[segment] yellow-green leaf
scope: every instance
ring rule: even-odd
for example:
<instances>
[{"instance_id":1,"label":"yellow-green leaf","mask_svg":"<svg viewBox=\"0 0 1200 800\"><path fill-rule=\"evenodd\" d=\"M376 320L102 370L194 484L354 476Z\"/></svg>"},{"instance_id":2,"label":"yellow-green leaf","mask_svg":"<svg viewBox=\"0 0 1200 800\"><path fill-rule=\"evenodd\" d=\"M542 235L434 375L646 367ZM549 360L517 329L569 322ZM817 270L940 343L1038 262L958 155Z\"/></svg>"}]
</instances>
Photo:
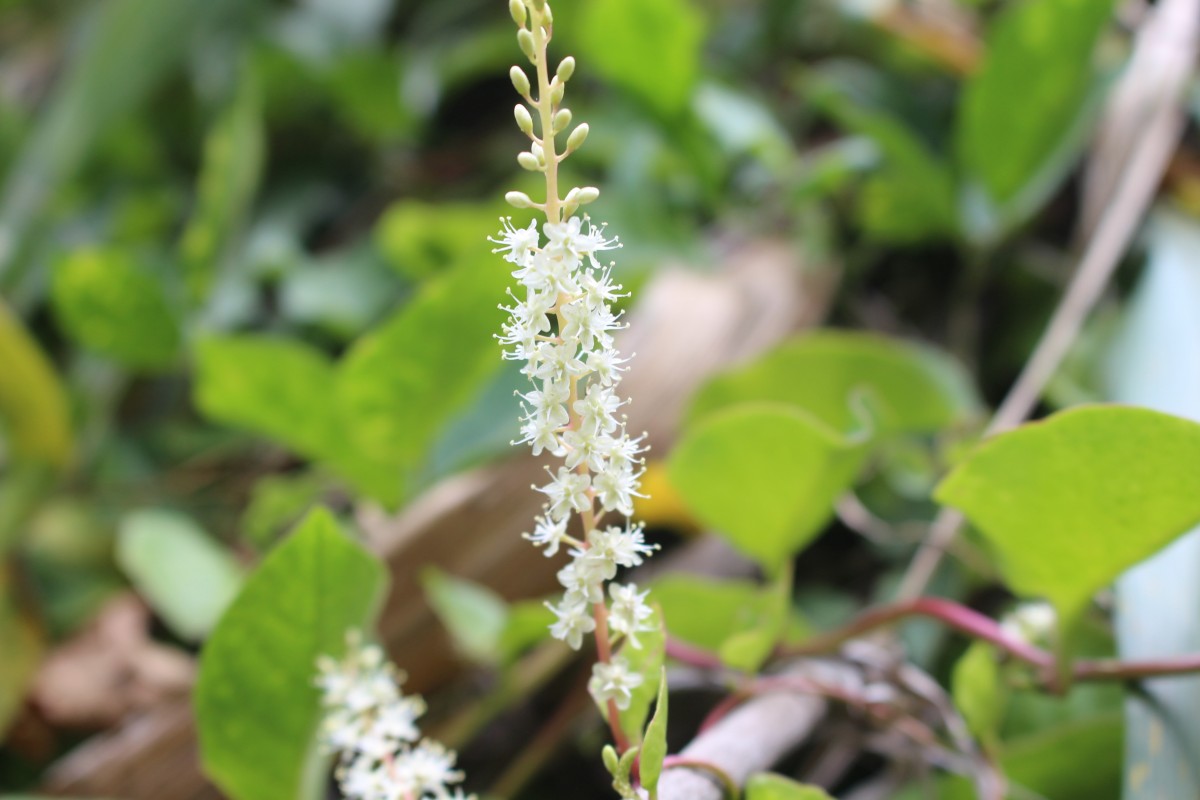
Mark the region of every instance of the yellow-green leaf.
<instances>
[{"instance_id":1,"label":"yellow-green leaf","mask_svg":"<svg viewBox=\"0 0 1200 800\"><path fill-rule=\"evenodd\" d=\"M736 549L775 572L814 537L832 514L834 500L853 482L864 456L864 448L841 436L799 409L777 404L746 404L712 416L691 428L672 452L669 464L671 480L696 517L726 538Z\"/></svg>"},{"instance_id":2,"label":"yellow-green leaf","mask_svg":"<svg viewBox=\"0 0 1200 800\"><path fill-rule=\"evenodd\" d=\"M1071 628L1095 592L1200 521L1200 424L1150 410L1119 406L1092 406L1070 410L985 441L942 482L935 494L939 501L962 509L998 556L998 566L1009 585L1019 594L1047 598L1057 607L1065 631Z\"/></svg>"},{"instance_id":3,"label":"yellow-green leaf","mask_svg":"<svg viewBox=\"0 0 1200 800\"><path fill-rule=\"evenodd\" d=\"M313 682L318 656L342 654L347 630L370 628L387 581L383 564L343 532L328 511L319 508L310 514L292 535L267 556L220 621L202 652L195 701L201 756L206 772L232 800L313 800L324 795L323 759L315 740L320 717L319 696Z\"/></svg>"},{"instance_id":4,"label":"yellow-green leaf","mask_svg":"<svg viewBox=\"0 0 1200 800\"><path fill-rule=\"evenodd\" d=\"M4 302L0 300L0 395L0 420L4 425L9 448L16 457L61 468L70 461L73 447L67 398L53 367L36 342Z\"/></svg>"}]
</instances>

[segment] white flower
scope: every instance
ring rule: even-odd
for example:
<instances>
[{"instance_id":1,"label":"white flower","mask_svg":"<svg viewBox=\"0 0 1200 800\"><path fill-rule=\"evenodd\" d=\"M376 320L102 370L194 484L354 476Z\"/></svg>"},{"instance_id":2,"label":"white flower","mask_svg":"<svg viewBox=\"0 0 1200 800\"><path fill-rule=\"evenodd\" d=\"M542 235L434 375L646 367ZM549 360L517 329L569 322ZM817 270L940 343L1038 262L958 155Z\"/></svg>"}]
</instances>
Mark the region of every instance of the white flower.
<instances>
[{"instance_id":1,"label":"white flower","mask_svg":"<svg viewBox=\"0 0 1200 800\"><path fill-rule=\"evenodd\" d=\"M572 471L561 466L550 483L537 489L548 496L548 512L551 518L558 520L567 518L571 511L581 512L592 504L588 492L590 485L590 477L586 474Z\"/></svg>"},{"instance_id":2,"label":"white flower","mask_svg":"<svg viewBox=\"0 0 1200 800\"><path fill-rule=\"evenodd\" d=\"M545 547L544 555L548 557L555 555L567 535L568 518L564 518L557 521L544 517L538 517L535 521L535 528L533 534L527 533L522 535L536 546Z\"/></svg>"},{"instance_id":3,"label":"white flower","mask_svg":"<svg viewBox=\"0 0 1200 800\"><path fill-rule=\"evenodd\" d=\"M644 543L644 525L639 523L623 529L616 526L609 526L603 530L593 530L588 537L589 548L587 552L591 553L598 557L602 555L616 565L622 567L631 567L640 566L645 558L652 554L660 546Z\"/></svg>"},{"instance_id":4,"label":"white flower","mask_svg":"<svg viewBox=\"0 0 1200 800\"><path fill-rule=\"evenodd\" d=\"M461 782L465 776L461 771L454 769L456 754L437 742L425 739L416 746L397 754L390 767L389 772L396 783L406 789L405 794L409 796L424 796L428 794L438 798L448 797L448 785Z\"/></svg>"},{"instance_id":5,"label":"white flower","mask_svg":"<svg viewBox=\"0 0 1200 800\"><path fill-rule=\"evenodd\" d=\"M655 627L647 622L653 615L652 609L644 602L650 591L638 593L636 584L622 585L613 583L608 587L612 601L609 619L609 625L613 631L626 635L630 645L639 650L641 646L637 638L637 633L653 631Z\"/></svg>"},{"instance_id":6,"label":"white flower","mask_svg":"<svg viewBox=\"0 0 1200 800\"><path fill-rule=\"evenodd\" d=\"M508 262L517 263L531 250L537 248L540 239L536 226L536 220L532 220L527 228L514 228L511 217L501 217L503 228L495 238L489 236L489 241L499 245L492 253L505 253L504 257Z\"/></svg>"},{"instance_id":7,"label":"white flower","mask_svg":"<svg viewBox=\"0 0 1200 800\"><path fill-rule=\"evenodd\" d=\"M631 463L627 462L610 461L605 468L593 477L591 483L602 506L607 511L617 511L627 517L633 514L633 497L645 497L637 491L639 487L639 477Z\"/></svg>"},{"instance_id":8,"label":"white flower","mask_svg":"<svg viewBox=\"0 0 1200 800\"><path fill-rule=\"evenodd\" d=\"M576 597L566 596L557 607L546 601L545 605L559 618L551 626L550 631L552 636L565 642L575 651L581 648L583 635L590 633L595 630L595 621L591 614L586 601Z\"/></svg>"},{"instance_id":9,"label":"white flower","mask_svg":"<svg viewBox=\"0 0 1200 800\"><path fill-rule=\"evenodd\" d=\"M574 403L572 408L580 417L582 429L597 431L610 435L618 426L615 414L622 404L619 398L611 388L598 384L589 384L585 396Z\"/></svg>"},{"instance_id":10,"label":"white flower","mask_svg":"<svg viewBox=\"0 0 1200 800\"><path fill-rule=\"evenodd\" d=\"M598 662L593 666L593 673L588 685L589 691L598 704L603 705L612 699L620 710L629 709L632 698L632 690L643 684L643 676L631 670L626 660L618 655L610 663Z\"/></svg>"},{"instance_id":11,"label":"white flower","mask_svg":"<svg viewBox=\"0 0 1200 800\"><path fill-rule=\"evenodd\" d=\"M619 358L615 350L608 349L588 351L586 358L586 366L589 371L594 374L601 384L608 386L619 382L621 375L627 368L620 365L627 363L628 359Z\"/></svg>"},{"instance_id":12,"label":"white flower","mask_svg":"<svg viewBox=\"0 0 1200 800\"><path fill-rule=\"evenodd\" d=\"M343 795L350 800L451 800L462 797L461 791L452 795L449 786L463 780L463 773L453 769L456 754L435 742L424 740L414 746L420 735L415 721L426 711L424 701L418 696L403 696L396 684L404 676L388 662L381 649L373 645L363 645L357 632L347 633L347 653L340 661L324 656L318 659L318 674L314 682L322 691L322 701L327 710L323 726L325 743L342 754L335 774Z\"/></svg>"}]
</instances>

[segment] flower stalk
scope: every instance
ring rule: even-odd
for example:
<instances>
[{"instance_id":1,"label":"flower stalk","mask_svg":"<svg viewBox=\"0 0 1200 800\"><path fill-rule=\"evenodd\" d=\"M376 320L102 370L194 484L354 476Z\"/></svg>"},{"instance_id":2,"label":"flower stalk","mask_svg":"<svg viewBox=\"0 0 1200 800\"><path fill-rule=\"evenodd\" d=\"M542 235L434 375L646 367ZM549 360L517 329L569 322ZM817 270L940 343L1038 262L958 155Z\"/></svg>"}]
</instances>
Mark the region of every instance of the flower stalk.
<instances>
[{"instance_id":1,"label":"flower stalk","mask_svg":"<svg viewBox=\"0 0 1200 800\"><path fill-rule=\"evenodd\" d=\"M506 348L505 359L524 361L522 369L534 388L521 396L523 412L520 443L529 444L535 457L546 451L563 461L546 485L533 487L548 499L528 539L552 558L564 546L573 560L557 573L565 593L558 604L548 604L556 617L550 633L578 650L586 634L594 635L597 657L588 691L605 712L615 744L622 752L629 747L618 718L644 680L620 653L622 646L639 647L638 634L650 630L651 611L637 585L612 583L619 569L637 566L657 548L644 542L643 528L630 522L644 467L642 437L629 437L616 390L627 362L615 348L613 334L625 326L611 304L626 296L612 278L612 263L603 264L597 256L621 244L575 211L600 196L595 187L574 187L560 198L558 166L587 138L588 126L581 123L568 133L573 114L562 104L567 83L575 72L574 58L564 58L551 75L547 46L553 35L553 13L545 0L509 0L519 46L534 68L534 82L520 66L509 71L513 86L524 102L513 109L517 126L530 139L530 147L516 159L523 169L544 173L546 200L538 203L522 192L508 191L505 199L517 209L536 209L546 215L540 231L536 219L523 229L503 218L503 230L493 240L519 284L499 339ZM625 516L624 526L601 526L605 512ZM567 137L560 153L559 135Z\"/></svg>"}]
</instances>

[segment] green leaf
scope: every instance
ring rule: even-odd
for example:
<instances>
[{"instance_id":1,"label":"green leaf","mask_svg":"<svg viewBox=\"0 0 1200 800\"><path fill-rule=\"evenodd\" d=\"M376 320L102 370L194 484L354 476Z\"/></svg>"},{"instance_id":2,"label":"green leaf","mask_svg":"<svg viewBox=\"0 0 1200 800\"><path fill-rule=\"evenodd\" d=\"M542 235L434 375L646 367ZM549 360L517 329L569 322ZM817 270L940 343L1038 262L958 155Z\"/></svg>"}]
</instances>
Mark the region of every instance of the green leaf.
<instances>
[{"instance_id":1,"label":"green leaf","mask_svg":"<svg viewBox=\"0 0 1200 800\"><path fill-rule=\"evenodd\" d=\"M745 800L831 800L830 796L820 787L796 782L783 776L772 773L758 773L750 777L745 788Z\"/></svg>"},{"instance_id":2,"label":"green leaf","mask_svg":"<svg viewBox=\"0 0 1200 800\"><path fill-rule=\"evenodd\" d=\"M845 90L837 86L835 77L832 75L809 86L809 100L847 130L868 137L879 150L880 165L869 177L858 198L858 214L863 228L875 238L889 242L908 243L952 236L958 228L958 216L956 186L950 171L903 122L878 109L871 108L852 99Z\"/></svg>"},{"instance_id":3,"label":"green leaf","mask_svg":"<svg viewBox=\"0 0 1200 800\"><path fill-rule=\"evenodd\" d=\"M353 446L373 460L398 463L414 470L444 426L503 364L493 334L499 330L504 315L496 307L503 302L511 276L490 257L469 262L424 285L416 296L384 325L359 339L339 365L335 391L337 406Z\"/></svg>"},{"instance_id":4,"label":"green leaf","mask_svg":"<svg viewBox=\"0 0 1200 800\"><path fill-rule=\"evenodd\" d=\"M757 672L783 638L789 617L792 583L790 571L781 570L771 586L761 590L760 614L751 626L735 631L726 637L718 648L718 654L723 662L733 668L750 673Z\"/></svg>"},{"instance_id":5,"label":"green leaf","mask_svg":"<svg viewBox=\"0 0 1200 800\"><path fill-rule=\"evenodd\" d=\"M1064 632L1071 630L1095 592L1200 521L1200 473L1192 467L1200 462L1200 425L1161 413L1131 407L1097 406L1069 410L985 441L943 481L935 493L938 501L960 508L985 537L999 558L998 565L1009 585L1019 594L1045 597L1057 607Z\"/></svg>"},{"instance_id":6,"label":"green leaf","mask_svg":"<svg viewBox=\"0 0 1200 800\"><path fill-rule=\"evenodd\" d=\"M72 457L73 443L68 402L63 388L51 364L36 342L0 298L0 393L0 422L4 423L8 450L19 459L64 468Z\"/></svg>"},{"instance_id":7,"label":"green leaf","mask_svg":"<svg viewBox=\"0 0 1200 800\"><path fill-rule=\"evenodd\" d=\"M606 79L637 98L663 117L680 115L687 107L699 74L701 49L705 35L705 21L702 13L687 0L591 0L580 6L580 18L564 28L573 31L584 63L590 64ZM648 68L647 58L652 58L652 67Z\"/></svg>"},{"instance_id":8,"label":"green leaf","mask_svg":"<svg viewBox=\"0 0 1200 800\"><path fill-rule=\"evenodd\" d=\"M964 169L980 181L994 203L1003 204L1013 199L1053 157L1082 110L1095 77L1091 58L1099 38L1112 17L1114 0L1026 0L1006 6L988 32L985 59L965 85L955 132L957 154Z\"/></svg>"},{"instance_id":9,"label":"green leaf","mask_svg":"<svg viewBox=\"0 0 1200 800\"><path fill-rule=\"evenodd\" d=\"M646 730L641 748L640 767L641 786L649 791L652 798L656 796L658 782L662 772L663 763L667 752L668 692L665 666L660 670L658 693L655 712Z\"/></svg>"},{"instance_id":10,"label":"green leaf","mask_svg":"<svg viewBox=\"0 0 1200 800\"><path fill-rule=\"evenodd\" d=\"M639 743L651 705L658 695L660 674L665 661L665 641L666 637L663 614L661 608L653 604L653 615L648 621L654 628L637 636L642 648L633 648L627 643L620 649L620 655L626 659L632 671L644 676L643 684L632 690L632 698L629 708L619 712L620 727L632 743Z\"/></svg>"},{"instance_id":11,"label":"green leaf","mask_svg":"<svg viewBox=\"0 0 1200 800\"><path fill-rule=\"evenodd\" d=\"M991 752L998 747L1000 727L1004 717L1007 697L1006 686L1002 681L994 647L984 642L973 642L954 665L951 683L954 702L966 721L971 731Z\"/></svg>"},{"instance_id":12,"label":"green leaf","mask_svg":"<svg viewBox=\"0 0 1200 800\"><path fill-rule=\"evenodd\" d=\"M375 240L390 266L403 276L415 280L424 280L464 262L475 261L488 236L494 236L498 226L499 211L492 205L440 203L435 204L414 200L403 200L390 206L375 227Z\"/></svg>"},{"instance_id":13,"label":"green leaf","mask_svg":"<svg viewBox=\"0 0 1200 800\"><path fill-rule=\"evenodd\" d=\"M555 620L554 614L540 601L533 600L514 603L508 607L508 618L499 638L498 646L502 665L509 665L531 647L548 639L550 626Z\"/></svg>"},{"instance_id":14,"label":"green leaf","mask_svg":"<svg viewBox=\"0 0 1200 800\"><path fill-rule=\"evenodd\" d=\"M170 367L178 355L182 342L182 333L178 319L158 278L129 252L114 248L87 248L73 252L58 265L53 278L52 294L56 316L64 331L85 348L134 368L156 370Z\"/></svg>"},{"instance_id":15,"label":"green leaf","mask_svg":"<svg viewBox=\"0 0 1200 800\"><path fill-rule=\"evenodd\" d=\"M501 659L500 642L508 623L508 608L504 600L489 589L477 583L453 577L431 565L421 571L420 580L428 601L462 653L475 661L487 664L495 664Z\"/></svg>"},{"instance_id":16,"label":"green leaf","mask_svg":"<svg viewBox=\"0 0 1200 800\"><path fill-rule=\"evenodd\" d=\"M264 157L264 138L259 84L256 75L250 69L244 69L235 94L227 108L222 111L205 138L203 160L197 188L196 207L182 236L180 248L189 291L193 300L200 300L207 295L224 249L241 228L254 197L262 170Z\"/></svg>"},{"instance_id":17,"label":"green leaf","mask_svg":"<svg viewBox=\"0 0 1200 800\"><path fill-rule=\"evenodd\" d=\"M833 501L853 482L865 452L801 410L781 405L750 404L713 415L692 427L675 447L668 465L671 481L696 517L726 538L734 548L758 562L774 574L818 533L832 514Z\"/></svg>"},{"instance_id":18,"label":"green leaf","mask_svg":"<svg viewBox=\"0 0 1200 800\"><path fill-rule=\"evenodd\" d=\"M680 573L669 573L653 583L653 597L663 610L664 618L669 620L671 636L708 650L717 651L727 639L741 632L760 628L774 616L776 598L770 589L748 580L718 580Z\"/></svg>"},{"instance_id":19,"label":"green leaf","mask_svg":"<svg viewBox=\"0 0 1200 800\"><path fill-rule=\"evenodd\" d=\"M207 417L274 439L307 458L324 462L362 491L383 502L391 504L399 501L401 464L396 458L372 460L349 440L330 388L336 381L335 367L325 354L301 342L274 337L242 335L209 337L196 344L195 404Z\"/></svg>"},{"instance_id":20,"label":"green leaf","mask_svg":"<svg viewBox=\"0 0 1200 800\"><path fill-rule=\"evenodd\" d=\"M824 331L794 338L746 366L725 373L710 381L697 394L688 413L689 424L736 404L757 401L784 403L802 408L833 430L847 435L862 425L861 414L854 406L856 396L869 399L877 434L936 432L962 422L978 411L979 404L973 389L961 366L948 356L929 347L868 334L840 331Z\"/></svg>"},{"instance_id":21,"label":"green leaf","mask_svg":"<svg viewBox=\"0 0 1200 800\"><path fill-rule=\"evenodd\" d=\"M125 515L120 522L116 552L117 562L144 598L173 631L185 640L198 641L208 633L237 594L243 579L243 572L237 560L203 531L193 520L177 512L166 510L140 510Z\"/></svg>"},{"instance_id":22,"label":"green leaf","mask_svg":"<svg viewBox=\"0 0 1200 800\"><path fill-rule=\"evenodd\" d=\"M1008 744L1000 759L999 767L1013 786L1024 790L1023 794L1011 793L1012 797L1033 796L1063 800L1089 800L1119 796L1122 782L1121 763L1123 729L1119 712L1104 717L1050 728ZM974 800L978 796L973 785L968 780L956 776L939 782L937 797L941 800Z\"/></svg>"},{"instance_id":23,"label":"green leaf","mask_svg":"<svg viewBox=\"0 0 1200 800\"><path fill-rule=\"evenodd\" d=\"M328 480L308 472L267 476L257 481L252 488L249 500L241 516L239 526L242 537L259 550L266 550L283 530L291 526L320 501L327 487Z\"/></svg>"},{"instance_id":24,"label":"green leaf","mask_svg":"<svg viewBox=\"0 0 1200 800\"><path fill-rule=\"evenodd\" d=\"M342 532L329 512L320 508L309 515L296 531L266 557L218 624L202 653L195 702L202 761L209 776L235 800L311 800L324 795L324 773L315 738L320 718L319 695L313 684L316 658L321 655L338 656L343 651L346 631L370 627L386 584L386 572L378 560Z\"/></svg>"},{"instance_id":25,"label":"green leaf","mask_svg":"<svg viewBox=\"0 0 1200 800\"><path fill-rule=\"evenodd\" d=\"M299 341L263 336L213 336L200 341L196 349L195 401L202 412L213 419L276 439L308 458L324 458L336 450L339 439L334 407L329 389L334 379L334 366L323 353Z\"/></svg>"}]
</instances>

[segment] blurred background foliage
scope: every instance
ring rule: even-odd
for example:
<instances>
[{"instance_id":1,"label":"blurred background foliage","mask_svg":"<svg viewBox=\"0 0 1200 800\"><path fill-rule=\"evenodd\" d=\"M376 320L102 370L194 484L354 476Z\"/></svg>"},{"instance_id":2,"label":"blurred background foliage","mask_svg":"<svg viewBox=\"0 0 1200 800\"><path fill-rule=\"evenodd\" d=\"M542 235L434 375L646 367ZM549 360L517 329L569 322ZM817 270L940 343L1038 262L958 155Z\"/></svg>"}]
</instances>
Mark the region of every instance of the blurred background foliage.
<instances>
[{"instance_id":1,"label":"blurred background foliage","mask_svg":"<svg viewBox=\"0 0 1200 800\"><path fill-rule=\"evenodd\" d=\"M87 622L108 597L132 584L154 608L165 638L190 646L203 638L240 583L245 566L317 501L345 510L358 501L396 509L440 477L503 454L514 432L516 374L493 342L508 276L488 249L508 188L539 194L538 181L518 169L507 70L516 57L507 9L497 0L112 0L88 2L6 0L0 14L0 732L13 726L40 653ZM1069 272L1079 159L1095 128L1100 100L1128 54L1128 33L1113 0L562 0L553 51L579 59L570 105L592 128L588 146L566 164L569 182L603 187L592 214L623 239L618 275L635 290L665 261L707 270L750 237L787 239L808 262L841 274L830 323L923 339L955 354L991 402L1005 390L1036 340ZM898 447L865 495L880 514L898 519L928 513L929 455ZM0 750L0 784L22 785L73 741L70 733L46 748ZM1054 387L1063 403L1095 395L1086 346ZM1194 161L1177 169L1168 191L1186 208L1198 185ZM146 531L171 528L170 547Z\"/></svg>"}]
</instances>

